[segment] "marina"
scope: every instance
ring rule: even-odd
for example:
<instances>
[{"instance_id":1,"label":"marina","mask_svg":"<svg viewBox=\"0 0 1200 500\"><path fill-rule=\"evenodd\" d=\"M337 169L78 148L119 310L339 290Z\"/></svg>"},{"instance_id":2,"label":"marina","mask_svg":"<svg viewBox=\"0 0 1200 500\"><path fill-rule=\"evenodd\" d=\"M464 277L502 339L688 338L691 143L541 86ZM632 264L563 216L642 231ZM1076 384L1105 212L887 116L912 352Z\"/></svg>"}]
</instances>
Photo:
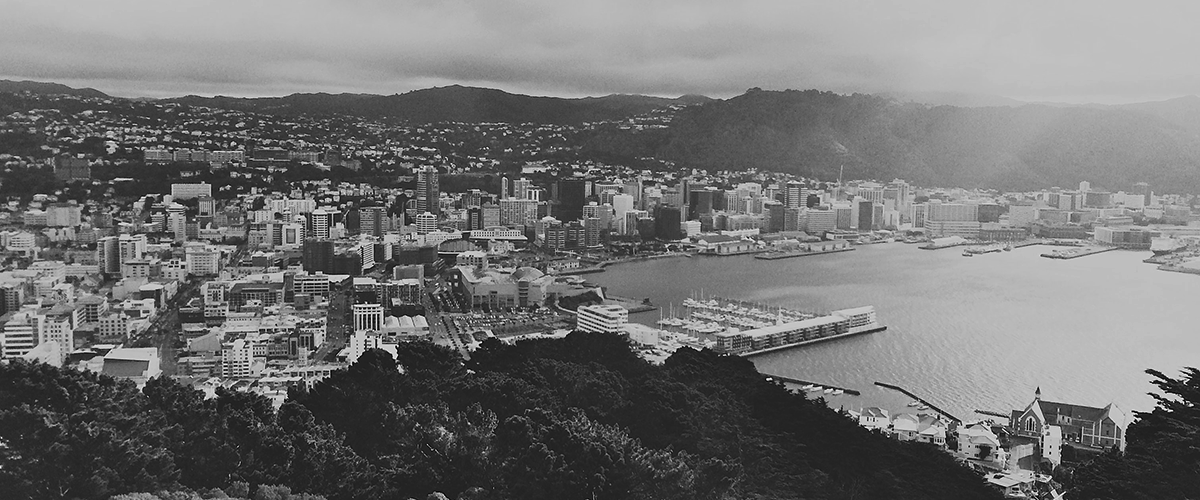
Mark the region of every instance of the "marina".
<instances>
[{"instance_id":1,"label":"marina","mask_svg":"<svg viewBox=\"0 0 1200 500\"><path fill-rule=\"evenodd\" d=\"M668 315L659 318L657 326L667 332L708 336L716 343L712 347L718 352L743 356L752 356L853 335L883 331L887 327L878 323L873 306L869 306L835 311L827 314L797 311L780 307L710 296L706 300L701 292L700 298L690 297L683 301L683 317L676 317L674 306L670 307Z\"/></svg>"},{"instance_id":2,"label":"marina","mask_svg":"<svg viewBox=\"0 0 1200 500\"><path fill-rule=\"evenodd\" d=\"M800 386L799 390L806 392L820 392L824 393L828 389L830 395L840 395L844 394L848 395L857 396L862 394L858 391L850 388L840 387L828 384L813 382L784 376L767 374L765 372L764 375L770 379Z\"/></svg>"},{"instance_id":3,"label":"marina","mask_svg":"<svg viewBox=\"0 0 1200 500\"><path fill-rule=\"evenodd\" d=\"M904 388L896 385L876 381L874 385L899 392L911 398L920 405L918 408L924 407L946 417L956 423L962 423L961 419L931 403L925 400Z\"/></svg>"}]
</instances>

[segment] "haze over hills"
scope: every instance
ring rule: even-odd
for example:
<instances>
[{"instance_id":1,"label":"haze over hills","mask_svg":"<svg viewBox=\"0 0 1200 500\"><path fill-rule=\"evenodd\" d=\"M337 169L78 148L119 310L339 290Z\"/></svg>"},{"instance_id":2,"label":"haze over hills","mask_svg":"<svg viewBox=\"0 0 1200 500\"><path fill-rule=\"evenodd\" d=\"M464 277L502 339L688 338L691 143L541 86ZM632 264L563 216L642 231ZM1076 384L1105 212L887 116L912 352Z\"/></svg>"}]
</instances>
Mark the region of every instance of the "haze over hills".
<instances>
[{"instance_id":1,"label":"haze over hills","mask_svg":"<svg viewBox=\"0 0 1200 500\"><path fill-rule=\"evenodd\" d=\"M1059 105L1023 104L1003 97L945 93L899 94L880 96L813 91L765 91L753 89L742 95L723 100L691 95L673 99L636 95L614 95L574 99L520 95L497 90L454 85L387 96L364 94L293 94L285 97L249 98L187 96L159 101L287 116L342 114L376 119L387 118L417 123L458 122L540 123L569 125L592 121L621 119L684 103L668 128L639 131L616 129L581 138L583 151L603 159L655 157L688 166L721 169L757 168L791 172L823 179L834 179L843 165L848 178L906 179L920 184L1021 190L1074 185L1083 179L1112 190L1128 189L1135 182L1148 182L1157 189L1200 192L1200 97L1190 96L1163 101L1116 105ZM58 84L0 81L0 91L23 91L108 97L94 89L73 89ZM958 100L965 106L933 105L916 102Z\"/></svg>"},{"instance_id":2,"label":"haze over hills","mask_svg":"<svg viewBox=\"0 0 1200 500\"><path fill-rule=\"evenodd\" d=\"M397 118L416 123L451 122L489 122L571 124L593 121L618 119L647 112L670 105L703 102L709 99L701 96L686 96L674 99L636 95L614 95L573 99L512 94L500 90L452 85L387 96L360 94L297 94L276 98L242 98L189 96L166 100L186 104L285 115L338 113L371 118Z\"/></svg>"},{"instance_id":3,"label":"haze over hills","mask_svg":"<svg viewBox=\"0 0 1200 500\"><path fill-rule=\"evenodd\" d=\"M46 82L4 80L0 79L0 92L9 92L14 93L27 92L52 95L54 94L71 95L85 97L106 98L110 96L98 90L90 88L73 88L62 84Z\"/></svg>"},{"instance_id":4,"label":"haze over hills","mask_svg":"<svg viewBox=\"0 0 1200 500\"><path fill-rule=\"evenodd\" d=\"M784 170L825 179L835 178L843 164L848 178L901 178L932 185L1024 189L1074 185L1083 179L1114 190L1127 189L1137 181L1193 191L1200 188L1200 140L1190 129L1188 120L1200 119L1200 113L1182 112L1170 104L1118 109L1065 108L1045 106L967 108L898 103L889 99L867 95L846 96L820 91L753 91L735 98L680 110L655 155L698 167L724 169L755 167Z\"/></svg>"}]
</instances>

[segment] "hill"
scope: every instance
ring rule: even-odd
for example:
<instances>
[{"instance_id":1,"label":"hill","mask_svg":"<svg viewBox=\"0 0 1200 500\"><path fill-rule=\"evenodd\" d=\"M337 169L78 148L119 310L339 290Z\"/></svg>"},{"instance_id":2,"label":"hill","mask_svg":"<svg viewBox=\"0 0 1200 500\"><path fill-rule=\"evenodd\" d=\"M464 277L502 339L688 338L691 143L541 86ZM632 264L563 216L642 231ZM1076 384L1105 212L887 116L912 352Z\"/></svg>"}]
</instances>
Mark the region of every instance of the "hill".
<instances>
[{"instance_id":1,"label":"hill","mask_svg":"<svg viewBox=\"0 0 1200 500\"><path fill-rule=\"evenodd\" d=\"M619 119L674 105L702 102L708 99L701 96L686 96L676 99L620 94L575 99L532 96L508 93L500 90L452 85L387 96L364 94L294 94L283 97L259 98L206 97L190 96L166 100L184 104L282 115L341 114L372 118L393 118L415 123L463 122L472 123L484 122L574 124L592 121Z\"/></svg>"},{"instance_id":2,"label":"hill","mask_svg":"<svg viewBox=\"0 0 1200 500\"><path fill-rule=\"evenodd\" d=\"M816 91L751 91L735 98L682 109L658 141L640 141L655 147L655 151L641 151L691 166L715 169L765 168L833 180L843 164L848 178L905 179L924 185L979 187L1020 190L1073 185L1082 180L1120 190L1140 181L1186 191L1200 190L1200 138L1188 128L1189 120L1200 120L1200 108L1194 113L1169 104L1112 109L1036 106L971 108L902 103L883 97L859 94L845 95Z\"/></svg>"},{"instance_id":3,"label":"hill","mask_svg":"<svg viewBox=\"0 0 1200 500\"><path fill-rule=\"evenodd\" d=\"M17 360L0 367L0 490L15 498L101 498L133 492L185 489L194 491L237 490L239 495L264 488L311 493L331 499L422 498L433 492L469 499L797 499L802 498L999 499L980 477L931 445L897 441L864 429L827 406L765 379L747 359L682 349L658 367L640 360L621 336L575 332L564 339L524 341L512 346L489 339L467 364L453 351L424 342L399 344L397 358L381 350L370 350L348 369L337 372L308 390L294 390L277 411L264 396L218 389L214 399L164 378L151 379L141 393L128 381Z\"/></svg>"},{"instance_id":4,"label":"hill","mask_svg":"<svg viewBox=\"0 0 1200 500\"><path fill-rule=\"evenodd\" d=\"M53 95L57 94L99 98L109 98L110 96L98 90L90 88L73 88L62 84L54 83L27 81L0 80L0 92L9 92L14 93L29 92L38 94Z\"/></svg>"}]
</instances>

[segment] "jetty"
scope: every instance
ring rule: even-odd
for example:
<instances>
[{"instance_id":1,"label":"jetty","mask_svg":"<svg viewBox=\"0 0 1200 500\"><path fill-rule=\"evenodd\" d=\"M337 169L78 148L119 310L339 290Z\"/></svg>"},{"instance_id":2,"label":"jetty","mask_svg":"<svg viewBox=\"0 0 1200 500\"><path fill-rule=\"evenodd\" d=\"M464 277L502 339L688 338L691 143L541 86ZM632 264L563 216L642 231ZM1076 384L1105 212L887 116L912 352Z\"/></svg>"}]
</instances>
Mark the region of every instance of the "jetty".
<instances>
[{"instance_id":1,"label":"jetty","mask_svg":"<svg viewBox=\"0 0 1200 500\"><path fill-rule=\"evenodd\" d=\"M1041 254L1041 257L1066 260L1085 256L1098 254L1116 250L1118 247L1078 247L1065 250L1056 250L1046 253Z\"/></svg>"},{"instance_id":2,"label":"jetty","mask_svg":"<svg viewBox=\"0 0 1200 500\"><path fill-rule=\"evenodd\" d=\"M753 257L756 259L769 260L773 260L807 256L846 252L856 250L853 246L834 249L810 251L801 250L795 251L775 251L757 254Z\"/></svg>"},{"instance_id":3,"label":"jetty","mask_svg":"<svg viewBox=\"0 0 1200 500\"><path fill-rule=\"evenodd\" d=\"M828 384L814 382L788 377L763 373L767 378L798 385L809 385L838 390L842 390L846 394L857 396L861 395L860 391Z\"/></svg>"},{"instance_id":4,"label":"jetty","mask_svg":"<svg viewBox=\"0 0 1200 500\"><path fill-rule=\"evenodd\" d=\"M900 392L926 406L937 413L944 416L958 424L962 423L961 419L905 389L899 386L891 384L875 381L875 385Z\"/></svg>"},{"instance_id":5,"label":"jetty","mask_svg":"<svg viewBox=\"0 0 1200 500\"><path fill-rule=\"evenodd\" d=\"M1001 418L1009 419L1012 415L1005 414L1000 412L978 409L974 411L979 414Z\"/></svg>"}]
</instances>

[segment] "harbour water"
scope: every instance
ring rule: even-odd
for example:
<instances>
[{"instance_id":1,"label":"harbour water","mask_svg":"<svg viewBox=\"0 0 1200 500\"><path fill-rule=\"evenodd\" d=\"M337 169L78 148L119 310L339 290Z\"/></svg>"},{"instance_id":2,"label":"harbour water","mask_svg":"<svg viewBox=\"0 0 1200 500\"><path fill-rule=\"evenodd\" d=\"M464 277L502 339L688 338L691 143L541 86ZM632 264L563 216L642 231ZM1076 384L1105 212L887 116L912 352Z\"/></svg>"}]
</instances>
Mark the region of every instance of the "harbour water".
<instances>
[{"instance_id":1,"label":"harbour water","mask_svg":"<svg viewBox=\"0 0 1200 500\"><path fill-rule=\"evenodd\" d=\"M856 251L804 259L759 260L749 256L670 259L618 265L587 278L622 296L652 299L657 305L680 304L692 290L808 311L825 311L872 304L889 330L752 357L762 372L857 389L863 396L826 397L832 406L856 410L863 406L881 406L896 411L914 412L904 395L872 385L876 380L899 385L964 419L982 418L974 409L1005 412L1026 405L1039 385L1045 399L1096 406L1114 403L1128 413L1153 409L1147 367L1175 376L1183 366L1200 366L1200 277L1159 271L1142 261L1150 252L1116 251L1069 260L1040 259L1045 248L1035 246L965 258L953 250L930 251L899 243L863 246ZM631 315L631 320L652 326L659 318L657 311Z\"/></svg>"}]
</instances>

